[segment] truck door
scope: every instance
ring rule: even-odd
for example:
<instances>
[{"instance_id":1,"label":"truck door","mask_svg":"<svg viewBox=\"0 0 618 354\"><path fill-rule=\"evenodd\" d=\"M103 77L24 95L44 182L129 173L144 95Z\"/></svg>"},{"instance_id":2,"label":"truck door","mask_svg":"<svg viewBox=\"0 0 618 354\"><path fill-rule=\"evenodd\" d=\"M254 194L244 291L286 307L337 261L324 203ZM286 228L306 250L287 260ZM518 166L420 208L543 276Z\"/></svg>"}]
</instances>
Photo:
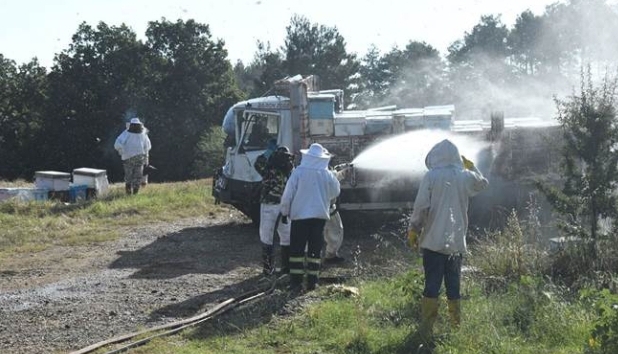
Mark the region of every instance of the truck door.
<instances>
[{"instance_id":1,"label":"truck door","mask_svg":"<svg viewBox=\"0 0 618 354\"><path fill-rule=\"evenodd\" d=\"M245 110L236 113L236 127L235 131L236 145L227 148L225 165L213 181L213 194L217 201L233 205L238 209L251 218L254 223L259 223L259 203L261 183L262 179L253 166L258 156L266 150L269 140L273 139L278 140L281 133L280 124L280 114L276 112Z\"/></svg>"},{"instance_id":2,"label":"truck door","mask_svg":"<svg viewBox=\"0 0 618 354\"><path fill-rule=\"evenodd\" d=\"M264 152L267 147L269 140L273 139L278 140L280 132L280 115L275 112L246 110L238 113L236 121L236 146L227 149L226 161L223 171L223 175L228 179L244 183L255 183L261 181L261 177L254 168L253 165L258 156Z\"/></svg>"}]
</instances>

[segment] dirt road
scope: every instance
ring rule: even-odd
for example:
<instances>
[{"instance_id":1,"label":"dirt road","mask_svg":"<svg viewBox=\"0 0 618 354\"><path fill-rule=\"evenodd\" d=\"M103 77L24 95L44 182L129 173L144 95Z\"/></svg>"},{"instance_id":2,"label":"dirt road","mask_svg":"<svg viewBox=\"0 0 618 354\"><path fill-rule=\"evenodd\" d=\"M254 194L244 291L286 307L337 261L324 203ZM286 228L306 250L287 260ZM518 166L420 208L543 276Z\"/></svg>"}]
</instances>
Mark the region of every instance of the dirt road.
<instances>
[{"instance_id":1,"label":"dirt road","mask_svg":"<svg viewBox=\"0 0 618 354\"><path fill-rule=\"evenodd\" d=\"M75 247L55 247L39 253L22 255L8 261L0 272L0 353L62 353L81 348L105 339L189 317L201 313L221 301L256 287L260 278L260 244L256 229L241 214L231 211L223 216L199 218L145 226L128 230L123 238L112 242ZM399 230L400 221L374 222L372 228L357 222L347 227L342 253L347 260L343 265L324 269L324 274L339 275L380 276L400 271L409 258L409 252L405 249Z\"/></svg>"}]
</instances>

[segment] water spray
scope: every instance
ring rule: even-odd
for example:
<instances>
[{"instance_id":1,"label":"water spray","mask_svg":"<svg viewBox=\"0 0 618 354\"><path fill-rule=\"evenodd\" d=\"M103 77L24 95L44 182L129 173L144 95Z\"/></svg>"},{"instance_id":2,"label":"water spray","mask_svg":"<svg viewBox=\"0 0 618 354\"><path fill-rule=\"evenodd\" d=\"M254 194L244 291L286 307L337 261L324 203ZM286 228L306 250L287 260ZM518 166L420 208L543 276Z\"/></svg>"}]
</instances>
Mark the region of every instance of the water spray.
<instances>
[{"instance_id":1,"label":"water spray","mask_svg":"<svg viewBox=\"0 0 618 354\"><path fill-rule=\"evenodd\" d=\"M491 144L476 137L439 130L416 130L407 133L395 136L389 139L384 140L369 148L356 157L352 162L355 168L367 170L385 171L399 174L417 176L424 174L427 170L425 163L425 157L434 145L445 139L452 141L458 148L461 154L477 163L482 151L486 150Z\"/></svg>"}]
</instances>

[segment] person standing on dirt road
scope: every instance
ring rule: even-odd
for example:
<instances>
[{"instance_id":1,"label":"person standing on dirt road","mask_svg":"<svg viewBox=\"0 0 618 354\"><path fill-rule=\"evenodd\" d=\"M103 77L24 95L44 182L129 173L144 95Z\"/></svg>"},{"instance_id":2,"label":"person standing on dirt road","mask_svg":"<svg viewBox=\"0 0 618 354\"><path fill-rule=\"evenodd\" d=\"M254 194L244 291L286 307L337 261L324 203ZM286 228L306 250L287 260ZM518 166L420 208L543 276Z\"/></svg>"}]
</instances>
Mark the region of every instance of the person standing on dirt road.
<instances>
[{"instance_id":1,"label":"person standing on dirt road","mask_svg":"<svg viewBox=\"0 0 618 354\"><path fill-rule=\"evenodd\" d=\"M268 147L266 151L256 159L254 166L256 170L262 177L260 201L260 220L259 233L262 246L262 252L263 274L267 276L272 274L275 270L273 255L274 255L274 233L276 227L279 238L281 258L280 271L283 275L289 273L290 241L290 223L285 224L280 221L281 197L288 179L293 169L293 156L287 147L283 146L277 147L277 142L273 139L268 142Z\"/></svg>"},{"instance_id":2,"label":"person standing on dirt road","mask_svg":"<svg viewBox=\"0 0 618 354\"><path fill-rule=\"evenodd\" d=\"M114 147L121 156L123 163L124 170L125 190L127 195L137 194L140 188L143 176L144 166L148 164L148 158L151 147L151 142L147 134L147 130L143 125L139 118L131 118L129 127L118 136L115 142Z\"/></svg>"},{"instance_id":3,"label":"person standing on dirt road","mask_svg":"<svg viewBox=\"0 0 618 354\"><path fill-rule=\"evenodd\" d=\"M438 299L442 280L445 284L449 316L453 326L459 326L461 313L460 300L460 289L462 258L467 249L465 237L468 225L468 199L488 187L488 181L474 165L473 163L460 154L457 146L446 138L434 146L426 156L425 163L429 170L421 181L410 219L408 234L410 244L415 248L419 246L422 252L425 282L421 307L421 322L418 333L424 344L431 340L433 326L438 314Z\"/></svg>"},{"instance_id":4,"label":"person standing on dirt road","mask_svg":"<svg viewBox=\"0 0 618 354\"><path fill-rule=\"evenodd\" d=\"M330 202L340 194L340 184L334 172L328 169L328 165L331 155L319 143L314 143L307 149L301 149L302 158L299 166L294 169L285 187L281 202L281 211L282 217L286 222L288 215L291 220L290 267L290 290L294 292L302 290L303 277L307 273L307 290L313 290L317 286L321 261L321 253L324 241L323 233L326 220L330 219L329 210ZM306 259L307 267L305 270L305 247L307 249Z\"/></svg>"}]
</instances>

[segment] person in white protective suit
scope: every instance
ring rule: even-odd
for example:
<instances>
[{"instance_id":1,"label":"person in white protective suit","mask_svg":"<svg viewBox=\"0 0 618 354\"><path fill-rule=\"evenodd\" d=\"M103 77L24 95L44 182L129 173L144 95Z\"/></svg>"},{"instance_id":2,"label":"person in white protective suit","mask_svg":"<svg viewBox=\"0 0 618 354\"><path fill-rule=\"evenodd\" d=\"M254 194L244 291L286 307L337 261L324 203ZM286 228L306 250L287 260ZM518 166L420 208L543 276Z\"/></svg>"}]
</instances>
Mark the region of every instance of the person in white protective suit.
<instances>
[{"instance_id":1,"label":"person in white protective suit","mask_svg":"<svg viewBox=\"0 0 618 354\"><path fill-rule=\"evenodd\" d=\"M285 187L281 200L281 210L282 218L291 220L290 259L290 290L294 292L301 291L305 273L307 277L307 290L312 290L316 288L318 282L321 263L321 254L324 241L324 224L330 218L329 209L330 202L338 196L340 191L340 184L334 171L328 170L328 164L331 157L327 150L317 143L313 143L308 149L301 149L302 158L299 166L294 169Z\"/></svg>"},{"instance_id":2,"label":"person in white protective suit","mask_svg":"<svg viewBox=\"0 0 618 354\"><path fill-rule=\"evenodd\" d=\"M133 194L137 194L140 188L143 178L144 166L148 165L149 155L151 148L151 142L147 134L148 130L143 125L141 121L137 117L130 120L128 128L121 133L114 142L114 147L121 156L124 168L125 190L128 195Z\"/></svg>"},{"instance_id":3,"label":"person in white protective suit","mask_svg":"<svg viewBox=\"0 0 618 354\"><path fill-rule=\"evenodd\" d=\"M462 258L467 249L465 238L468 226L468 210L469 198L488 187L488 181L474 165L473 163L460 154L456 145L447 139L435 145L426 156L425 163L429 170L421 182L410 219L408 234L409 240L413 248L420 247L422 253L425 282L421 307L421 322L418 332L423 343L431 340L432 329L438 314L438 299L442 282L444 281L448 303L448 310L451 323L455 327L459 325L461 313L460 302L460 289Z\"/></svg>"}]
</instances>

